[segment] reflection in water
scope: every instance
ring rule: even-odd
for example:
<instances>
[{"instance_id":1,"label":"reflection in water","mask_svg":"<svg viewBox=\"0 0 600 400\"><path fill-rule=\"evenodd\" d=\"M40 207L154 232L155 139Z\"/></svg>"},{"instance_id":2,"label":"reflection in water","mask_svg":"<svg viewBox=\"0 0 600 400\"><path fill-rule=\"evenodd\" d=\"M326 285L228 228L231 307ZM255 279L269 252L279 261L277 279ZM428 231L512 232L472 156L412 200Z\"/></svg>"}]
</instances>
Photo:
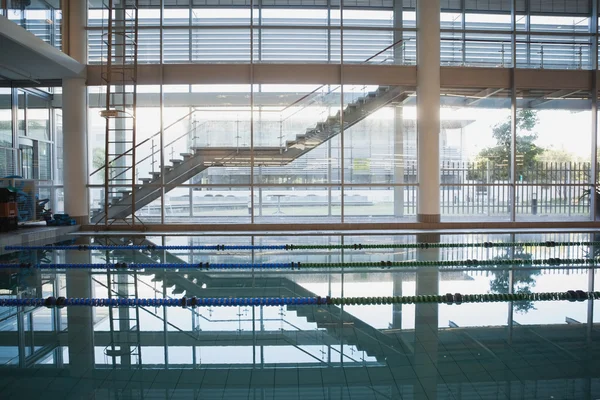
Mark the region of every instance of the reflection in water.
<instances>
[{"instance_id":1,"label":"reflection in water","mask_svg":"<svg viewBox=\"0 0 600 400\"><path fill-rule=\"evenodd\" d=\"M512 293L523 293L527 294L532 292L531 288L536 286L536 281L534 277L541 274L541 270L535 270L522 268L518 269L509 270L500 265L496 265L492 271L495 277L490 283L490 292L503 294ZM523 246L509 247L504 249L504 254L494 258L498 260L516 259L529 260L533 259L533 255L525 250ZM514 311L523 314L535 308L531 301L522 301L514 304Z\"/></svg>"},{"instance_id":2,"label":"reflection in water","mask_svg":"<svg viewBox=\"0 0 600 400\"><path fill-rule=\"evenodd\" d=\"M598 331L593 303L584 302L501 302L457 305L438 304L351 306L312 306L176 308L133 307L129 308L0 308L0 362L4 365L0 380L0 398L89 399L179 398L252 399L385 399L594 398L600 395ZM239 271L161 270L112 272L72 270L66 272L18 270L1 272L0 286L3 296L137 297L141 298L222 297L399 296L441 293L540 292L576 289L594 290L594 270L550 267L531 269L499 265L482 268L447 268L292 271ZM4 256L3 262L170 262L275 262L285 260L320 262L403 260L543 258L551 257L576 258L591 250L582 248L528 248L520 246L494 249L392 249L361 251L188 251L62 251L17 253ZM203 237L92 238L93 243L197 244L224 243L249 244L291 243L385 243L560 240L588 241L590 234L557 234L517 235L494 235L425 237L399 236ZM513 310L522 312L514 322Z\"/></svg>"}]
</instances>

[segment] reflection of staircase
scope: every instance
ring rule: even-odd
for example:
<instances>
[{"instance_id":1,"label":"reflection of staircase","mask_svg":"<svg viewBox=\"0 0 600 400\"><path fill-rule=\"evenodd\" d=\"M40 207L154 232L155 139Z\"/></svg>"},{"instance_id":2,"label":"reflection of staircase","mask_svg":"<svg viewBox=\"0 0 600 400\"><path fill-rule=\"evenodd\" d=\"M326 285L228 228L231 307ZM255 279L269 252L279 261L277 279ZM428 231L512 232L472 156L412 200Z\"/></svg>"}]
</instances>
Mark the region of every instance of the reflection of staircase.
<instances>
[{"instance_id":1,"label":"reflection of staircase","mask_svg":"<svg viewBox=\"0 0 600 400\"><path fill-rule=\"evenodd\" d=\"M182 273L156 272L153 281L160 281L166 286L173 289L174 294L190 297L278 297L285 296L308 297L315 297L316 294L306 289L300 285L286 278L255 278L253 284L242 278L221 278L196 270L185 271L187 278ZM318 328L325 329L330 336L338 339L346 345L351 345L382 362L388 360L392 357L401 358L407 356L409 350L393 337L388 336L352 315L336 306L295 306L287 305L287 310L296 312L297 316L306 318L309 323L316 323ZM201 289L201 284L207 284Z\"/></svg>"},{"instance_id":2,"label":"reflection of staircase","mask_svg":"<svg viewBox=\"0 0 600 400\"><path fill-rule=\"evenodd\" d=\"M172 289L172 293L177 296L198 297L315 297L316 294L308 290L301 285L285 277L255 277L253 281L240 277L223 277L199 270L187 270L180 272L154 270L139 273L145 275L153 275L152 281L161 282L164 286ZM398 341L397 337L386 335L358 318L334 305L326 306L295 306L287 305L287 310L295 312L298 317L304 317L309 323L315 323L318 328L325 329L330 336L339 340L346 345L351 345L382 362L390 361L390 358L402 358L412 351ZM156 258L137 252L116 251L119 255L124 256L121 261L130 262L137 257L143 258L138 262L157 262ZM165 262L186 264L184 260L167 251L159 251ZM155 244L146 239L137 239L135 245L150 245ZM100 244L104 241L96 239Z\"/></svg>"},{"instance_id":3,"label":"reflection of staircase","mask_svg":"<svg viewBox=\"0 0 600 400\"><path fill-rule=\"evenodd\" d=\"M236 167L249 166L253 156L255 165L268 166L279 166L288 164L337 135L340 131L340 111L334 116L330 116L324 121L317 123L315 127L309 129L303 134L297 135L295 140L287 141L285 148L275 147L255 148L252 155L249 148L218 148L214 147L206 148L191 147L190 153L181 153L183 159L171 160L172 166L165 166L164 191L168 192L211 166L231 166ZM343 112L343 130L347 129L361 121L380 108L407 95L405 89L401 87L380 86L375 90L347 105ZM161 177L160 172L153 172L150 178L142 178L135 192L135 207L136 211L160 197L161 193ZM118 197L112 198L108 211L108 220L127 218L132 212L132 203L134 199L131 192L125 191ZM92 218L92 223L98 223L104 219L104 210L99 210Z\"/></svg>"}]
</instances>

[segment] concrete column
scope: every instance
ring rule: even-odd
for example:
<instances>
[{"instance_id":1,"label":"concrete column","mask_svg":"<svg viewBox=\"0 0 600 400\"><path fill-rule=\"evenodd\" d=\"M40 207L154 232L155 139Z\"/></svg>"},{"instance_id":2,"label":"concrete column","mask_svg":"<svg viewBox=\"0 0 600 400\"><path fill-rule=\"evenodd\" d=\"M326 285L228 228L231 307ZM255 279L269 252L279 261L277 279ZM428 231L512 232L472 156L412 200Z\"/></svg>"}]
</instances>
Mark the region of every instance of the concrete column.
<instances>
[{"instance_id":1,"label":"concrete column","mask_svg":"<svg viewBox=\"0 0 600 400\"><path fill-rule=\"evenodd\" d=\"M439 342L438 337L438 321L439 317L438 304L419 303L415 305L414 357L413 366L416 376L414 386L414 399L420 399L435 400L437 397L438 371L437 367ZM416 275L416 295L433 295L439 293L439 272L437 268L419 268ZM417 259L421 261L439 261L439 249L417 249ZM417 243L439 243L439 234L422 234L417 237Z\"/></svg>"},{"instance_id":2,"label":"concrete column","mask_svg":"<svg viewBox=\"0 0 600 400\"><path fill-rule=\"evenodd\" d=\"M417 120L418 161L419 191L417 216L418 222L440 222L440 167L439 144L440 122L440 0L418 0L417 5Z\"/></svg>"},{"instance_id":3,"label":"concrete column","mask_svg":"<svg viewBox=\"0 0 600 400\"><path fill-rule=\"evenodd\" d=\"M69 365L72 373L83 375L87 371L94 368L95 364L94 341L94 307L69 307L67 311L67 322ZM84 298L93 298L93 292L90 270L69 270L66 274L66 287L67 297ZM66 251L66 263L90 263L90 253L81 251ZM89 244L89 239L85 238L78 242L78 244Z\"/></svg>"},{"instance_id":4,"label":"concrete column","mask_svg":"<svg viewBox=\"0 0 600 400\"><path fill-rule=\"evenodd\" d=\"M88 204L87 179L88 175L87 160L87 100L86 81L84 76L63 80L62 109L63 124L64 174L64 210L80 224L89 222L88 211ZM68 24L67 30L67 45L66 49L67 54L79 62L85 64L87 63L87 33L85 29L87 18L87 0L74 0L67 2L65 23Z\"/></svg>"}]
</instances>

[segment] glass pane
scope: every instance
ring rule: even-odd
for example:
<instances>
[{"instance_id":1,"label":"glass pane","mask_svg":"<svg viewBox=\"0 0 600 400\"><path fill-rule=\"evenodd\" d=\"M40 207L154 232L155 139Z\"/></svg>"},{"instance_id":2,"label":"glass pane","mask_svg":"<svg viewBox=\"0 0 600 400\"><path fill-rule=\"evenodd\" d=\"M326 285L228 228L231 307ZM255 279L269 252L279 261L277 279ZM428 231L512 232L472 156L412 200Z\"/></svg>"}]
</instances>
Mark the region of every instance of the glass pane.
<instances>
[{"instance_id":1,"label":"glass pane","mask_svg":"<svg viewBox=\"0 0 600 400\"><path fill-rule=\"evenodd\" d=\"M18 109L17 113L18 135L21 136L25 136L26 131L25 122L26 95L22 90L18 90Z\"/></svg>"},{"instance_id":2,"label":"glass pane","mask_svg":"<svg viewBox=\"0 0 600 400\"><path fill-rule=\"evenodd\" d=\"M11 102L12 96L11 94L12 90L7 88L0 88L0 146L3 147L9 147L9 148L13 146L12 119L12 106Z\"/></svg>"},{"instance_id":3,"label":"glass pane","mask_svg":"<svg viewBox=\"0 0 600 400\"><path fill-rule=\"evenodd\" d=\"M510 91L506 89L489 89L444 89L441 99L441 211L443 220L505 220L509 218L511 191L510 181L511 139Z\"/></svg>"},{"instance_id":4,"label":"glass pane","mask_svg":"<svg viewBox=\"0 0 600 400\"><path fill-rule=\"evenodd\" d=\"M544 91L526 90L518 101L517 122L516 191L517 219L527 219L586 220L590 218L589 197L584 192L592 181L591 172L591 103L588 92L580 91L550 90Z\"/></svg>"},{"instance_id":5,"label":"glass pane","mask_svg":"<svg viewBox=\"0 0 600 400\"><path fill-rule=\"evenodd\" d=\"M39 97L32 95L27 95L27 136L32 138L44 140L50 140L50 113L49 102Z\"/></svg>"}]
</instances>

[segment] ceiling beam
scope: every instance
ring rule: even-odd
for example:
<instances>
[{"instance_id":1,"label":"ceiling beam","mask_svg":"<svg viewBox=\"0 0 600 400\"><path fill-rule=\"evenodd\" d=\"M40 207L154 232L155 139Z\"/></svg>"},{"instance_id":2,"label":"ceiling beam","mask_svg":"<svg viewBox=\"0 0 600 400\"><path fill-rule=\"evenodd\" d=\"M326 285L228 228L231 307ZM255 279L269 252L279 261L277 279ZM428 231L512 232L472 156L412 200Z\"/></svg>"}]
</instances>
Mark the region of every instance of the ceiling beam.
<instances>
[{"instance_id":1,"label":"ceiling beam","mask_svg":"<svg viewBox=\"0 0 600 400\"><path fill-rule=\"evenodd\" d=\"M544 104L557 100L564 99L564 98L577 93L581 90L566 89L562 89L564 90L559 90L551 93L545 96L533 100L528 103L529 108L536 108Z\"/></svg>"},{"instance_id":2,"label":"ceiling beam","mask_svg":"<svg viewBox=\"0 0 600 400\"><path fill-rule=\"evenodd\" d=\"M465 106L472 106L483 100L488 98L504 90L503 88L488 88L476 94L471 98L465 99Z\"/></svg>"}]
</instances>

